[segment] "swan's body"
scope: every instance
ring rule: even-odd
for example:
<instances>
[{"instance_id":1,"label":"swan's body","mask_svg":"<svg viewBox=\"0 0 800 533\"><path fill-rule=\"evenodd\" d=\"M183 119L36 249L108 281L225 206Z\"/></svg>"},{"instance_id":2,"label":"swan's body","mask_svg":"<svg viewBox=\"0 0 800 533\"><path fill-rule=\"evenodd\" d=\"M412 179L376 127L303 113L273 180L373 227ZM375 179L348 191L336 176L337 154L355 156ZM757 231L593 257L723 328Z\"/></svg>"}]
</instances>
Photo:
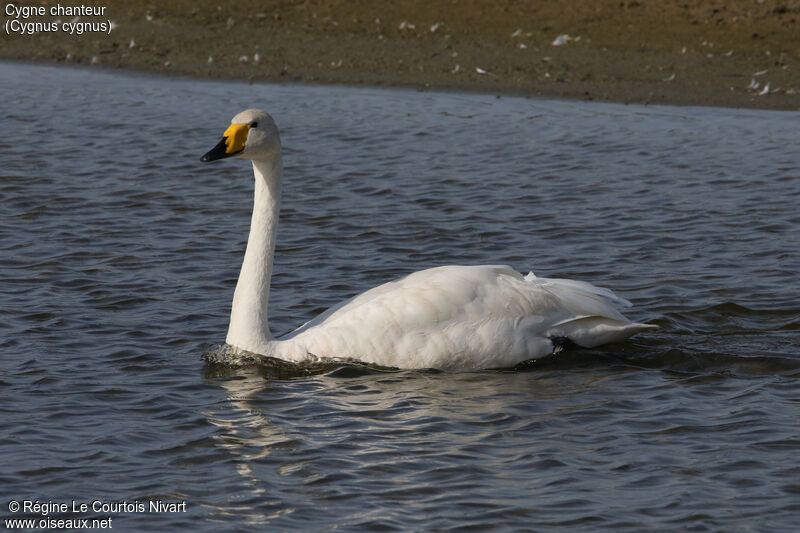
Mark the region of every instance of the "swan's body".
<instances>
[{"instance_id":1,"label":"swan's body","mask_svg":"<svg viewBox=\"0 0 800 533\"><path fill-rule=\"evenodd\" d=\"M221 142L203 158L204 162L231 156L252 159L255 178L255 199L247 248L233 300L227 343L239 349L296 362L325 358L355 360L385 366L404 368L434 368L455 370L511 367L525 360L543 357L553 352L555 338L567 338L580 346L589 347L621 340L652 326L630 322L616 310L615 305L630 305L607 290L582 282L524 276L506 266L445 266L416 272L398 280L373 288L332 308L286 336L276 340L269 331L267 312L269 291L281 195L282 175L281 149L278 131L271 117L260 110L247 110L234 117Z\"/></svg>"}]
</instances>

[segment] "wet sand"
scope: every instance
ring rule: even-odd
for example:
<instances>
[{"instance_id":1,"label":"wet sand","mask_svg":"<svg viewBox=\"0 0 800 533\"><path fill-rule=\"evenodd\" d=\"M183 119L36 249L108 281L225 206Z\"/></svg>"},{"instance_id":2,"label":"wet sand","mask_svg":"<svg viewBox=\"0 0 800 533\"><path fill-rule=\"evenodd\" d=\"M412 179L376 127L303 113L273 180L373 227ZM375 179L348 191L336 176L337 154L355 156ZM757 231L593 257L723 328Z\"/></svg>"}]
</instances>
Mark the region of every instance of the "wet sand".
<instances>
[{"instance_id":1,"label":"wet sand","mask_svg":"<svg viewBox=\"0 0 800 533\"><path fill-rule=\"evenodd\" d=\"M365 0L264 2L243 0L234 3L180 0L162 4L154 1L131 0L84 5L106 8L100 16L52 16L49 11L57 2L24 3L46 7L47 15L24 18L4 13L0 58L152 71L204 77L271 81L383 85L651 104L705 105L800 110L800 0L746 0L694 2L666 0L540 2L471 0L433 2L418 0L384 3ZM52 24L58 20L60 26L41 26L37 34L19 34L23 23ZM82 35L71 35L62 28L67 23L88 23ZM100 25L113 21L110 31Z\"/></svg>"}]
</instances>

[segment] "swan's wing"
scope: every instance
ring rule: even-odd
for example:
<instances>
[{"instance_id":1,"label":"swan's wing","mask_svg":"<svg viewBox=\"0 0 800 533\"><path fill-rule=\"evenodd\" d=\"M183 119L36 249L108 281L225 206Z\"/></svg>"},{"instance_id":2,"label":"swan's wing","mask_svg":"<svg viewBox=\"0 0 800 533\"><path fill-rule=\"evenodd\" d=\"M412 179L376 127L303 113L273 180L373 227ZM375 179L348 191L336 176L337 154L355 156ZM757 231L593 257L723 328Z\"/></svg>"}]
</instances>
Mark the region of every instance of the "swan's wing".
<instances>
[{"instance_id":1,"label":"swan's wing","mask_svg":"<svg viewBox=\"0 0 800 533\"><path fill-rule=\"evenodd\" d=\"M524 280L556 296L562 304L578 316L597 316L619 320L626 320L618 310L616 306L628 307L632 305L629 301L614 294L611 290L595 286L586 282L566 279L552 278L538 278L530 271Z\"/></svg>"},{"instance_id":2,"label":"swan's wing","mask_svg":"<svg viewBox=\"0 0 800 533\"><path fill-rule=\"evenodd\" d=\"M507 276L519 280L523 279L519 273L507 266L445 266L418 271L396 280L383 284L335 305L283 338L289 338L319 326L332 327L350 323L357 317L366 318L369 322L382 321L399 321L406 324L417 323L434 327L439 323L461 313L466 305L478 299L497 298L499 294L491 289L499 276ZM488 310L490 305L484 301L484 310Z\"/></svg>"}]
</instances>

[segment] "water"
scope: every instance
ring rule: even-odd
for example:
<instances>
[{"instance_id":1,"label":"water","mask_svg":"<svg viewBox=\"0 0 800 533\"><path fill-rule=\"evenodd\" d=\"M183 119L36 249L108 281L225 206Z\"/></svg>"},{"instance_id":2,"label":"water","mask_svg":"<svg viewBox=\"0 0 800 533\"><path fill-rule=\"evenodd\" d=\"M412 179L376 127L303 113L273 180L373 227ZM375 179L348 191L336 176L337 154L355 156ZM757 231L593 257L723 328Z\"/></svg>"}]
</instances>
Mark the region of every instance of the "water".
<instances>
[{"instance_id":1,"label":"water","mask_svg":"<svg viewBox=\"0 0 800 533\"><path fill-rule=\"evenodd\" d=\"M207 82L0 63L0 281L3 290L0 311L0 515L43 519L40 512L8 512L9 501L112 503L186 502L186 512L54 511L49 518L111 518L114 530L269 531L792 531L800 517L800 377L798 279L800 268L800 158L797 113L701 108L647 107L384 90ZM235 112L253 105L270 110L284 132L286 184L271 304L273 331L287 332L345 297L413 270L448 263L507 263L524 272L583 279L612 289L635 303L628 318L659 324L661 329L597 351L573 349L515 372L388 372L356 367L290 377L270 368L207 364L201 355L222 343L249 222L253 178L247 162L204 164L198 158L214 145Z\"/></svg>"}]
</instances>

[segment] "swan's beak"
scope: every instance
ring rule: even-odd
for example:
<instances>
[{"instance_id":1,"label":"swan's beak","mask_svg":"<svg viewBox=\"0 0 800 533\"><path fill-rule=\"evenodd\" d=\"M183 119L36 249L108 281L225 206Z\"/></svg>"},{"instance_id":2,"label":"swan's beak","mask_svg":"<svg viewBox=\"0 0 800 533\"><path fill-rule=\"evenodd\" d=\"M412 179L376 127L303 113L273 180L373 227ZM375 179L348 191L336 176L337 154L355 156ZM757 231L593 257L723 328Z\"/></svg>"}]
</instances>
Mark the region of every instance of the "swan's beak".
<instances>
[{"instance_id":1,"label":"swan's beak","mask_svg":"<svg viewBox=\"0 0 800 533\"><path fill-rule=\"evenodd\" d=\"M250 127L250 124L231 124L224 133L222 138L219 143L202 157L200 161L208 162L233 156L242 152L245 147Z\"/></svg>"}]
</instances>

